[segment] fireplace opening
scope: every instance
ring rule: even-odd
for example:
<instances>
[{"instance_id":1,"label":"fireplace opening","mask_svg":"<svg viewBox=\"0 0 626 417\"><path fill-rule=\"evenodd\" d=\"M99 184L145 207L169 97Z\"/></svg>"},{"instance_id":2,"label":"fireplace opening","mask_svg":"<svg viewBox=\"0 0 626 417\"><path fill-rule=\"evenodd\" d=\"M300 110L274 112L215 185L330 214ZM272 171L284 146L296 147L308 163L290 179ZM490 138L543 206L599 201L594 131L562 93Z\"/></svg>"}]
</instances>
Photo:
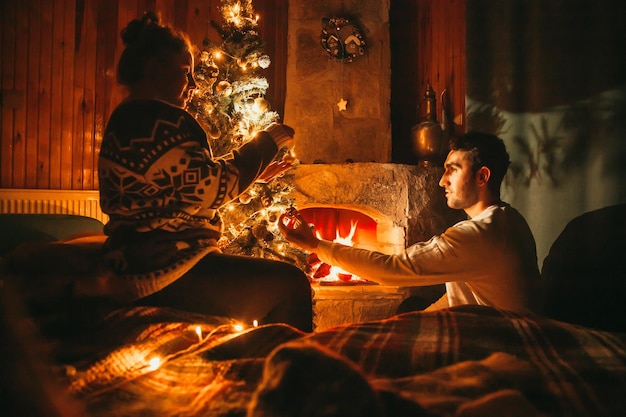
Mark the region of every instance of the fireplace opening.
<instances>
[{"instance_id":1,"label":"fireplace opening","mask_svg":"<svg viewBox=\"0 0 626 417\"><path fill-rule=\"evenodd\" d=\"M383 246L389 246L380 240L381 235L380 224L388 223L381 220L381 216L377 219L361 211L352 208L327 206L329 207L309 207L298 210L308 224L312 226L315 234L321 239L338 242L348 246L381 251ZM323 263L313 252L308 259L310 268L309 276L312 281L323 285L377 285L376 283L362 278L336 266Z\"/></svg>"},{"instance_id":2,"label":"fireplace opening","mask_svg":"<svg viewBox=\"0 0 626 417\"><path fill-rule=\"evenodd\" d=\"M338 240L351 246L362 247L369 247L377 245L377 224L376 220L369 216L358 211L344 208L322 207L311 207L302 209L298 212L306 219L308 223L314 225L314 230L319 237L326 240Z\"/></svg>"}]
</instances>

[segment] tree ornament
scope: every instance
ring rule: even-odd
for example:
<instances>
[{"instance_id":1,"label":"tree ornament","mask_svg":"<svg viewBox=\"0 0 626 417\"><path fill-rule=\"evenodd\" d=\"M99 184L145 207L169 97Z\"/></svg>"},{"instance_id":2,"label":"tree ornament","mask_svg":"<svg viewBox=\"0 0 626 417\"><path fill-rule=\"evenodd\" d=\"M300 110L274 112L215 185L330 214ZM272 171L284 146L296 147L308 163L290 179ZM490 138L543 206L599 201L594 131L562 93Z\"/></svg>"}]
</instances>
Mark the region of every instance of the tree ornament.
<instances>
[{"instance_id":1,"label":"tree ornament","mask_svg":"<svg viewBox=\"0 0 626 417\"><path fill-rule=\"evenodd\" d=\"M320 37L320 43L322 47L328 54L331 57L338 60L351 62L358 56L364 55L366 42L357 24L348 18L342 17L335 17L331 18L322 18L322 31Z\"/></svg>"},{"instance_id":2,"label":"tree ornament","mask_svg":"<svg viewBox=\"0 0 626 417\"><path fill-rule=\"evenodd\" d=\"M217 126L211 126L208 132L210 137L213 139L217 139L221 136L221 132Z\"/></svg>"},{"instance_id":3,"label":"tree ornament","mask_svg":"<svg viewBox=\"0 0 626 417\"><path fill-rule=\"evenodd\" d=\"M294 155L292 155L289 151L282 156L282 160L283 162L292 164L296 162L296 159Z\"/></svg>"},{"instance_id":4,"label":"tree ornament","mask_svg":"<svg viewBox=\"0 0 626 417\"><path fill-rule=\"evenodd\" d=\"M215 106L212 103L208 102L204 105L204 109L205 113L210 114L215 110Z\"/></svg>"},{"instance_id":5,"label":"tree ornament","mask_svg":"<svg viewBox=\"0 0 626 417\"><path fill-rule=\"evenodd\" d=\"M270 109L270 105L268 101L264 98L262 97L258 97L254 99L254 105L258 112L265 112L269 110Z\"/></svg>"},{"instance_id":6,"label":"tree ornament","mask_svg":"<svg viewBox=\"0 0 626 417\"><path fill-rule=\"evenodd\" d=\"M252 234L258 239L260 239L266 241L270 241L274 239L274 235L268 230L267 225L263 223L255 224L252 228Z\"/></svg>"},{"instance_id":7,"label":"tree ornament","mask_svg":"<svg viewBox=\"0 0 626 417\"><path fill-rule=\"evenodd\" d=\"M194 75L196 79L201 81L201 87L199 84L198 88L210 92L212 91L213 86L217 79L219 74L219 68L215 64L211 55L207 50L202 50L200 57L200 61L194 69Z\"/></svg>"},{"instance_id":8,"label":"tree ornament","mask_svg":"<svg viewBox=\"0 0 626 417\"><path fill-rule=\"evenodd\" d=\"M273 199L271 195L267 195L267 194L261 196L261 203L262 203L264 207L268 208L269 207L273 204Z\"/></svg>"},{"instance_id":9,"label":"tree ornament","mask_svg":"<svg viewBox=\"0 0 626 417\"><path fill-rule=\"evenodd\" d=\"M237 236L233 240L239 247L246 250L251 248L256 244L256 240L250 228L246 228Z\"/></svg>"},{"instance_id":10,"label":"tree ornament","mask_svg":"<svg viewBox=\"0 0 626 417\"><path fill-rule=\"evenodd\" d=\"M241 204L248 204L250 203L252 199L252 195L246 191L246 192L241 193L238 198Z\"/></svg>"},{"instance_id":11,"label":"tree ornament","mask_svg":"<svg viewBox=\"0 0 626 417\"><path fill-rule=\"evenodd\" d=\"M271 60L269 56L265 54L263 54L258 58L257 62L260 68L265 69L266 69L270 66L271 62Z\"/></svg>"},{"instance_id":12,"label":"tree ornament","mask_svg":"<svg viewBox=\"0 0 626 417\"><path fill-rule=\"evenodd\" d=\"M232 93L232 87L230 83L227 81L223 80L219 82L218 83L215 88L216 93L228 96Z\"/></svg>"}]
</instances>

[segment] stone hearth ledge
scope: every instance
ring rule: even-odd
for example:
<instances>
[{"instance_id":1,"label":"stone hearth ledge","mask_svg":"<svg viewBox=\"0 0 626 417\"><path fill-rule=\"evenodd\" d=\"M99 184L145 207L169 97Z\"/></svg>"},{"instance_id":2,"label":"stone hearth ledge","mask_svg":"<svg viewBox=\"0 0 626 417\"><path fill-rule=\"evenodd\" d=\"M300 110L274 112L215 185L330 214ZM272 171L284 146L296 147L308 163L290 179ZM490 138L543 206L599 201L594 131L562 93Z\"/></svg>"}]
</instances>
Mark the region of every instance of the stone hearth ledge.
<instances>
[{"instance_id":1,"label":"stone hearth ledge","mask_svg":"<svg viewBox=\"0 0 626 417\"><path fill-rule=\"evenodd\" d=\"M345 324L363 322L388 318L395 314L399 306L412 293L411 288L376 285L327 285L313 284L314 296L314 320L315 330L318 331Z\"/></svg>"}]
</instances>

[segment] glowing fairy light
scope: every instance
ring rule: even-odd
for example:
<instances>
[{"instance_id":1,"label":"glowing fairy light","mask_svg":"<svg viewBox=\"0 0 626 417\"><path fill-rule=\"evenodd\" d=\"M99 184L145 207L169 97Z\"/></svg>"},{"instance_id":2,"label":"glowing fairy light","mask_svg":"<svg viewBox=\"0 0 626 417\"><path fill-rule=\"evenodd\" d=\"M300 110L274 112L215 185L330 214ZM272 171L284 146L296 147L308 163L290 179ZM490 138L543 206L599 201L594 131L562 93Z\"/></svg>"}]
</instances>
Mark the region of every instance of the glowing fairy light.
<instances>
[{"instance_id":1,"label":"glowing fairy light","mask_svg":"<svg viewBox=\"0 0 626 417\"><path fill-rule=\"evenodd\" d=\"M158 357L154 357L148 360L148 370L152 371L156 370L162 365L162 361L160 357L156 356Z\"/></svg>"},{"instance_id":2,"label":"glowing fairy light","mask_svg":"<svg viewBox=\"0 0 626 417\"><path fill-rule=\"evenodd\" d=\"M258 320L253 320L253 327L258 327L259 323L258 324Z\"/></svg>"},{"instance_id":3,"label":"glowing fairy light","mask_svg":"<svg viewBox=\"0 0 626 417\"><path fill-rule=\"evenodd\" d=\"M237 332L240 332L244 330L244 328L243 324L238 323L233 325L233 329Z\"/></svg>"},{"instance_id":4,"label":"glowing fairy light","mask_svg":"<svg viewBox=\"0 0 626 417\"><path fill-rule=\"evenodd\" d=\"M199 339L199 342L202 342L202 330L200 326L196 326L195 331Z\"/></svg>"},{"instance_id":5,"label":"glowing fairy light","mask_svg":"<svg viewBox=\"0 0 626 417\"><path fill-rule=\"evenodd\" d=\"M259 17L258 15L253 17L251 16L252 10L252 6L251 1L246 1L242 6L242 2L237 2L231 5L224 6L222 9L222 14L225 20L226 20L237 27L242 27L247 23L252 25L256 25L258 23Z\"/></svg>"}]
</instances>

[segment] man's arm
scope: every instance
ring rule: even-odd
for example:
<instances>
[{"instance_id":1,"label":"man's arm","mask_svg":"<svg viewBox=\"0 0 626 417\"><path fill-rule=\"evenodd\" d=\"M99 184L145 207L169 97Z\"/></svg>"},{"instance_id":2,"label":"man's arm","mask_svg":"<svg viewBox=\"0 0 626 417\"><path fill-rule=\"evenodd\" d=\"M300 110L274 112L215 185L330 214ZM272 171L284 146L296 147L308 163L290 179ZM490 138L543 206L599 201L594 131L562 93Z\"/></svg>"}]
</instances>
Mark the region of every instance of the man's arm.
<instances>
[{"instance_id":1,"label":"man's arm","mask_svg":"<svg viewBox=\"0 0 626 417\"><path fill-rule=\"evenodd\" d=\"M282 234L288 241L310 252L315 252L323 262L339 267L362 278L374 281L385 285L408 286L417 286L441 284L449 281L462 280L463 271L467 270L466 266L477 260L472 248L478 245L471 245L471 232L451 229L440 236L435 236L431 240L413 245L402 255L390 255L353 247L318 239L304 219L295 210L293 214L281 216L278 224ZM450 241L459 246L464 246L464 249L455 251ZM450 238L445 234L450 234Z\"/></svg>"}]
</instances>

